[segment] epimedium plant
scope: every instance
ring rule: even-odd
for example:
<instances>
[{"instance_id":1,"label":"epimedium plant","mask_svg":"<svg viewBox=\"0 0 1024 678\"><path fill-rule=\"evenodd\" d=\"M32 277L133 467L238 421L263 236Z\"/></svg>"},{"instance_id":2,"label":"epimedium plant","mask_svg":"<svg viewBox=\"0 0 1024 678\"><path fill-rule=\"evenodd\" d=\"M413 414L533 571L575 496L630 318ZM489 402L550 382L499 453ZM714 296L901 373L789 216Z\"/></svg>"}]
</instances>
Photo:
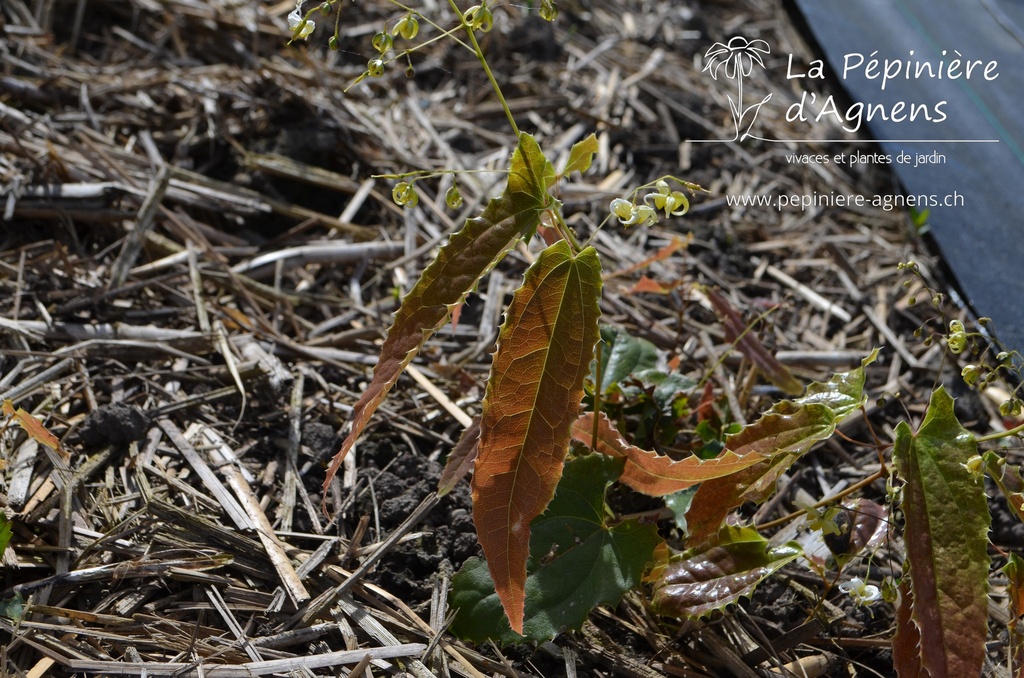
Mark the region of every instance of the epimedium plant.
<instances>
[{"instance_id":1,"label":"epimedium plant","mask_svg":"<svg viewBox=\"0 0 1024 678\"><path fill-rule=\"evenodd\" d=\"M519 131L506 104L505 109L519 140L509 165L506 189L444 244L403 301L384 342L373 378L354 408L351 430L328 469L325 488L379 405L425 341L444 324L481 279L520 239L529 239L541 229L551 243L536 257L508 308L491 369L476 435L473 490L474 519L491 575L513 630L523 631L526 567L530 544L530 523L547 508L559 479L599 334L601 265L595 248L578 242L562 217L560 203L551 190L567 175L588 170L598 143L593 135L574 145L561 172L556 172L532 136ZM689 204L684 190L695 192L699 186L667 176L637 190L632 200L616 200L611 209L627 225L654 222L660 209L670 216L684 213ZM489 30L494 19L487 5L478 5L458 14L464 32L504 104L475 33ZM416 31L401 32L417 16L409 9L406 22L377 34L373 45L383 56L371 59L362 77L378 76L384 54L394 46L391 36L415 37ZM414 207L418 200L414 183L425 175L414 173L399 178L392 195L401 206ZM309 36L311 15L292 14L293 38ZM546 5L545 18L554 19L554 7ZM638 197L645 188L652 189L641 202ZM450 192L449 203L459 198Z\"/></svg>"},{"instance_id":2,"label":"epimedium plant","mask_svg":"<svg viewBox=\"0 0 1024 678\"><path fill-rule=\"evenodd\" d=\"M769 380L790 396L745 427L711 426L707 419L709 387L695 409L702 446L698 453L677 459L635 445L612 417L625 376L644 386L657 413L681 418L701 386L656 373L654 348L624 334L599 328L602 266L596 248L581 242L565 222L555 187L572 173L588 171L598 146L593 134L573 146L563 167L556 171L533 136L519 130L476 36L494 26L493 10L484 2L464 10L449 0L457 22L447 29L394 0L402 15L371 38L374 55L357 81L381 76L393 62L441 38L452 38L478 58L516 136L504 191L448 238L403 300L386 335L372 379L353 408L351 429L327 470L324 490L388 393L425 342L444 325L481 279L518 243L540 235L545 243L506 310L479 415L453 450L439 490L446 493L471 467L474 521L485 559L471 559L454 579L455 632L470 639L543 640L580 625L593 605L615 603L628 589L649 586L651 608L664 615L699 618L749 595L757 584L807 551L795 542L771 543L754 528L726 525L727 515L744 504L764 502L775 493L776 480L814 445L833 435L838 424L864 406L865 367L876 358L877 350L860 367L805 387L771 356L726 298L709 289L704 294L720 317L728 340ZM917 431L904 422L896 428L890 469L879 451L883 469L849 489L844 496L888 475L892 502L904 515L905 567L892 595L898 609L893 659L899 675L977 676L984 658L988 570L988 509L983 477L990 476L1018 515L1024 517L1020 472L994 452L978 453L978 443L1022 432L1021 427L977 438L958 423L949 394L937 388ZM885 511L833 497L808 510L808 525L822 532L839 565L877 542ZM684 215L700 186L666 175L610 202L610 217L629 227ZM672 554L651 522L615 517L604 498L612 483L665 499L686 532L686 550ZM340 48L340 10L329 0L304 13L300 6L288 17L293 40L308 38L315 30L314 14L336 15L329 47ZM419 201L416 183L450 172L414 172L391 176L395 203L412 209ZM1012 556L1006 568L1016 618L1023 609L1024 561ZM857 578L840 587L868 604L882 594ZM960 324L951 326L946 341L954 354L974 339ZM414 41L423 22L438 34L396 52L396 40ZM969 385L997 370L969 364L962 374ZM1014 624L1012 667L1021 670L1020 634ZM552 0L541 0L539 15L553 21L558 11ZM444 199L454 209L463 203L454 181ZM1021 409L1016 395L1005 406L1007 416Z\"/></svg>"}]
</instances>

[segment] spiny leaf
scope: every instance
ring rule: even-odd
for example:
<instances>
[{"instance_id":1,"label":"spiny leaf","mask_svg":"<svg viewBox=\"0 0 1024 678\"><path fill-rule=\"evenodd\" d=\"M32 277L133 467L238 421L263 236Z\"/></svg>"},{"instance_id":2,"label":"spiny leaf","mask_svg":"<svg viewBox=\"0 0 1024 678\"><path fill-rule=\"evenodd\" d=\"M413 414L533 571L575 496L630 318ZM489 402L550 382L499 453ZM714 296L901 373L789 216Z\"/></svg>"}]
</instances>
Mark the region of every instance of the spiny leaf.
<instances>
[{"instance_id":1,"label":"spiny leaf","mask_svg":"<svg viewBox=\"0 0 1024 678\"><path fill-rule=\"evenodd\" d=\"M475 417L470 426L465 429L462 435L449 455L438 483L437 496L444 496L450 492L464 476L471 471L477 454L480 429L480 417Z\"/></svg>"},{"instance_id":2,"label":"spiny leaf","mask_svg":"<svg viewBox=\"0 0 1024 678\"><path fill-rule=\"evenodd\" d=\"M2 406L2 413L14 419L25 430L28 435L39 443L55 451L60 451L60 442L40 421L22 408L15 409L10 399L4 399Z\"/></svg>"},{"instance_id":3,"label":"spiny leaf","mask_svg":"<svg viewBox=\"0 0 1024 678\"><path fill-rule=\"evenodd\" d=\"M561 176L567 177L573 172L585 173L591 166L594 154L599 150L599 145L595 135L593 133L582 140L574 144L570 150L569 157L565 167L561 172Z\"/></svg>"},{"instance_id":4,"label":"spiny leaf","mask_svg":"<svg viewBox=\"0 0 1024 678\"><path fill-rule=\"evenodd\" d=\"M729 512L747 502L760 503L774 493L775 481L800 456L808 451L815 443L832 435L836 425L863 403L864 368L877 357L877 349L862 362L862 366L848 372L836 374L826 383L815 382L808 387L806 395L794 401L783 401L777 404L762 418L726 440L727 450L741 449L746 445L754 446L764 458L732 475L713 479L701 484L686 516L687 524L691 531L691 543L701 543L712 537Z\"/></svg>"},{"instance_id":5,"label":"spiny leaf","mask_svg":"<svg viewBox=\"0 0 1024 678\"><path fill-rule=\"evenodd\" d=\"M1009 655L1011 675L1017 678L1024 676L1024 636L1021 632L1020 625L1021 617L1024 613L1024 558L1010 551L1006 564L1002 570L1008 581L1009 603L1008 603L1010 618L1008 625L1009 635Z\"/></svg>"},{"instance_id":6,"label":"spiny leaf","mask_svg":"<svg viewBox=\"0 0 1024 678\"><path fill-rule=\"evenodd\" d=\"M1001 571L1006 575L1008 582L1010 621L1014 621L1024 615L1024 558L1010 551L1007 558L1007 562Z\"/></svg>"},{"instance_id":7,"label":"spiny leaf","mask_svg":"<svg viewBox=\"0 0 1024 678\"><path fill-rule=\"evenodd\" d=\"M527 567L525 617L522 635L512 632L484 562L472 557L454 577L450 604L458 610L450 630L459 637L476 642L494 639L506 644L526 640L537 642L548 640L567 628L580 628L593 606L616 604L624 593L640 583L644 570L654 557L655 548L663 543L654 524L641 524L635 519L609 523L604 503L605 491L621 472L622 460L593 454L568 461L554 497L545 512L531 523L530 558Z\"/></svg>"},{"instance_id":8,"label":"spiny leaf","mask_svg":"<svg viewBox=\"0 0 1024 678\"><path fill-rule=\"evenodd\" d=\"M725 298L715 290L709 289L706 293L709 300L722 319L726 340L731 343L735 342L736 348L774 384L787 394L794 395L802 392L803 388L800 382L794 378L787 368L780 363L762 344L756 334L748 328L740 315Z\"/></svg>"},{"instance_id":9,"label":"spiny leaf","mask_svg":"<svg viewBox=\"0 0 1024 678\"><path fill-rule=\"evenodd\" d=\"M620 481L637 491L653 496L663 496L686 488L709 479L730 475L759 462L764 458L751 446L738 452L727 450L716 458L704 460L694 455L678 461L652 451L642 449L625 441L605 413L599 413L597 417L597 440L593 440L594 424L594 413L589 412L581 415L573 425L572 436L576 440L603 454L626 458L626 464Z\"/></svg>"},{"instance_id":10,"label":"spiny leaf","mask_svg":"<svg viewBox=\"0 0 1024 678\"><path fill-rule=\"evenodd\" d=\"M501 197L491 199L481 215L467 220L463 228L449 239L403 301L387 334L371 382L353 408L352 428L329 467L324 483L325 490L341 463L395 382L426 340L445 323L450 313L512 246L518 238L536 229L542 211L551 201L547 191L554 180L554 173L532 136L522 133L511 160L507 186Z\"/></svg>"},{"instance_id":11,"label":"spiny leaf","mask_svg":"<svg viewBox=\"0 0 1024 678\"><path fill-rule=\"evenodd\" d=\"M804 396L795 401L800 404L820 404L828 406L841 421L864 403L865 367L876 360L879 352L876 347L862 362L861 367L850 371L834 374L828 382L812 382L807 388Z\"/></svg>"},{"instance_id":12,"label":"spiny leaf","mask_svg":"<svg viewBox=\"0 0 1024 678\"><path fill-rule=\"evenodd\" d=\"M749 596L760 582L799 555L800 548L794 541L768 550L768 542L753 529L726 526L721 529L718 545L692 555L685 555L673 557L655 584L652 602L654 610L660 614L680 617L697 618L736 602L743 596Z\"/></svg>"},{"instance_id":13,"label":"spiny leaf","mask_svg":"<svg viewBox=\"0 0 1024 678\"><path fill-rule=\"evenodd\" d=\"M896 608L896 629L892 640L893 656L893 666L898 676L902 678L917 678L928 674L922 671L921 658L921 636L917 626L912 619L913 611L913 597L908 578L904 578L898 585L899 599Z\"/></svg>"},{"instance_id":14,"label":"spiny leaf","mask_svg":"<svg viewBox=\"0 0 1024 678\"><path fill-rule=\"evenodd\" d=\"M514 631L522 633L526 562L529 551L530 521L542 512L554 493L568 448L572 424L577 417L583 393L583 380L589 369L597 339L601 284L599 255L590 247L575 255L564 240L545 249L527 272L522 287L517 290L509 307L500 335L482 408L479 447L473 481L474 520L495 586Z\"/></svg>"},{"instance_id":15,"label":"spiny leaf","mask_svg":"<svg viewBox=\"0 0 1024 678\"><path fill-rule=\"evenodd\" d=\"M710 539L731 511L747 502L760 503L775 493L775 481L789 468L799 455L793 454L783 454L772 458L765 459L735 474L701 483L686 514L687 525L689 530L688 544L692 545L705 543Z\"/></svg>"},{"instance_id":16,"label":"spiny leaf","mask_svg":"<svg viewBox=\"0 0 1024 678\"><path fill-rule=\"evenodd\" d=\"M904 537L913 603L911 620L920 635L920 658L922 666L932 678L939 678L980 675L985 656L988 574L990 563L987 534L990 520L982 477L970 472L964 464L978 452L975 439L955 418L952 399L941 386L932 395L923 423L915 436L904 421L897 426L892 459L903 482L901 506L905 517ZM902 646L894 646L894 650L906 651Z\"/></svg>"}]
</instances>

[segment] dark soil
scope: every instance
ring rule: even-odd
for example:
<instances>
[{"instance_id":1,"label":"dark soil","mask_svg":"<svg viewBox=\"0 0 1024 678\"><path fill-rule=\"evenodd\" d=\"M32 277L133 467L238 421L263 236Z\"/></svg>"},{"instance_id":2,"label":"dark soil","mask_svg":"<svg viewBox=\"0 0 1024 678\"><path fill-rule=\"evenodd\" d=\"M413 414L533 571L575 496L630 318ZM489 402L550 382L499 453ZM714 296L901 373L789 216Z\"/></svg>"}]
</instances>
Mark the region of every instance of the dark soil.
<instances>
[{"instance_id":1,"label":"dark soil","mask_svg":"<svg viewBox=\"0 0 1024 678\"><path fill-rule=\"evenodd\" d=\"M453 574L469 556L480 554L471 512L472 507L468 485L460 484L455 490L444 497L439 505L428 514L417 528L429 534L397 546L390 557L368 578L424 612L438 576ZM359 450L367 470L367 487L358 494L352 517L367 516L371 518L371 539L379 527L380 535L388 534L402 523L428 494L436 490L442 469L441 463L408 453L396 453L395 447L385 443L374 444L372 440L361 443Z\"/></svg>"}]
</instances>

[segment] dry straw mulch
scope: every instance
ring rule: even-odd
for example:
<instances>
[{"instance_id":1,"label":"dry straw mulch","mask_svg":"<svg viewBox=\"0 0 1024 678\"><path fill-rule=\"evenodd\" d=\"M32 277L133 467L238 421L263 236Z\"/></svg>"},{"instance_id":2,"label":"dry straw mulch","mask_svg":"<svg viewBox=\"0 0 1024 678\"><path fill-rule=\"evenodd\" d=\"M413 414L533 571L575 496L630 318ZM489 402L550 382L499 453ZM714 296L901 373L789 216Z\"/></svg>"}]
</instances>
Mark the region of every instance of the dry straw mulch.
<instances>
[{"instance_id":1,"label":"dry straw mulch","mask_svg":"<svg viewBox=\"0 0 1024 678\"><path fill-rule=\"evenodd\" d=\"M796 568L779 593L797 612L784 615L759 598L721 620L684 626L650 617L638 596L594 613L586 627L530 654L467 647L445 634L447 579L428 570L398 594L380 574L466 519L466 491L442 502L426 489L407 497L400 520L382 518L389 455L434 473L478 404L503 303L537 250L524 245L490 275L453 329L434 338L378 417L365 448L384 450L369 464L361 446L329 493L330 520L320 510L324 464L373 363L389 315L439 242L499 189L514 139L472 56L449 42L434 44L387 74L344 91L365 67L371 35L398 13L384 3L342 5L342 50L327 52L328 17L308 45L285 46L289 2L5 0L0 15L0 396L39 416L63 444L54 451L10 427L4 435L3 504L15 531L4 560L1 666L6 675L250 676L255 675L569 675L759 676L799 661L845 674L845 665L884 664L890 620L827 604L827 613L808 621L823 582ZM653 341L678 370L697 375L730 350L723 331L694 284L714 285L751 318L773 308L756 330L802 380L856 365L877 345L887 349L869 372L872 395L902 393L903 404L870 408L877 427L920 409L928 387L958 370L911 332L934 317L919 278L905 289L896 263L914 258L935 289L934 267L897 211L817 209L785 213L729 207L726 194L891 193L891 179L878 169L788 165L780 145L688 143L728 135L726 90L700 72L703 49L742 27L787 52L807 53L775 3L647 4L630 7L599 0L567 4L553 29L516 4L501 5L485 46L515 114L554 159L592 130L602 143L593 172L560 188L571 225L588 236L606 216L608 201L663 173L677 174L710 190L683 219L629 231L607 226L595 236L607 273L603 320ZM795 496L826 497L878 468L874 447L836 439L787 476L786 488L754 517L761 523L788 512ZM420 185L420 207L403 211L390 201L391 184L374 173L445 168L479 171L458 177L465 204L456 214L443 205L445 182ZM779 397L737 356L716 366L713 382L740 421ZM441 575L461 565L466 539L429 563ZM751 94L789 97L785 82L751 81ZM761 124L778 138L794 136L783 118L766 113ZM991 405L977 400L974 423L992 419ZM431 3L430 17L450 26L445 7ZM870 440L862 421L847 429L853 438Z\"/></svg>"}]
</instances>

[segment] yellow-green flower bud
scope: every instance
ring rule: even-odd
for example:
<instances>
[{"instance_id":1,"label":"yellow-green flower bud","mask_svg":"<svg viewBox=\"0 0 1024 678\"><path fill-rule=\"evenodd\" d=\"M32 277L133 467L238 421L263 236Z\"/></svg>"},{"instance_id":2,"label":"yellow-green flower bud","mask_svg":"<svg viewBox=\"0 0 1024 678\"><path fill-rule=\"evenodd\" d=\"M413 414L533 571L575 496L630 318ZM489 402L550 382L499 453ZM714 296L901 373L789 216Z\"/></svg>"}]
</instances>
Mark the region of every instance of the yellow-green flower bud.
<instances>
[{"instance_id":1,"label":"yellow-green flower bud","mask_svg":"<svg viewBox=\"0 0 1024 678\"><path fill-rule=\"evenodd\" d=\"M962 352L966 347L968 338L965 332L961 331L955 331L948 337L947 344L951 352L958 354Z\"/></svg>"},{"instance_id":2,"label":"yellow-green flower bud","mask_svg":"<svg viewBox=\"0 0 1024 678\"><path fill-rule=\"evenodd\" d=\"M392 196L395 203L400 206L412 208L418 204L418 194L413 186L410 182L402 181L395 185L392 192Z\"/></svg>"},{"instance_id":3,"label":"yellow-green flower bud","mask_svg":"<svg viewBox=\"0 0 1024 678\"><path fill-rule=\"evenodd\" d=\"M392 35L398 35L407 40L412 40L418 33L419 27L418 20L412 14L408 14L400 19L396 24L392 30Z\"/></svg>"},{"instance_id":4,"label":"yellow-green flower bud","mask_svg":"<svg viewBox=\"0 0 1024 678\"><path fill-rule=\"evenodd\" d=\"M628 220L633 216L634 204L624 199L619 198L612 201L610 205L610 210L620 221L624 222Z\"/></svg>"},{"instance_id":5,"label":"yellow-green flower bud","mask_svg":"<svg viewBox=\"0 0 1024 678\"><path fill-rule=\"evenodd\" d=\"M380 58L376 58L369 60L367 67L367 73L372 77L380 77L384 74L385 66L385 62Z\"/></svg>"},{"instance_id":6,"label":"yellow-green flower bud","mask_svg":"<svg viewBox=\"0 0 1024 678\"><path fill-rule=\"evenodd\" d=\"M379 54L383 54L392 48L393 44L392 36L387 33L382 31L375 34L372 39L371 42L375 50L377 50Z\"/></svg>"},{"instance_id":7,"label":"yellow-green flower bud","mask_svg":"<svg viewBox=\"0 0 1024 678\"><path fill-rule=\"evenodd\" d=\"M463 203L463 199L457 185L453 183L451 187L448 188L445 195L445 201L449 208L454 209L458 209Z\"/></svg>"},{"instance_id":8,"label":"yellow-green flower bud","mask_svg":"<svg viewBox=\"0 0 1024 678\"><path fill-rule=\"evenodd\" d=\"M972 386L976 383L981 374L981 370L977 365L969 364L962 369L961 375L964 381L967 385Z\"/></svg>"},{"instance_id":9,"label":"yellow-green flower bud","mask_svg":"<svg viewBox=\"0 0 1024 678\"><path fill-rule=\"evenodd\" d=\"M466 11L463 16L464 20L471 28L485 33L490 31L493 26L493 16L491 10L485 5L475 5Z\"/></svg>"}]
</instances>

